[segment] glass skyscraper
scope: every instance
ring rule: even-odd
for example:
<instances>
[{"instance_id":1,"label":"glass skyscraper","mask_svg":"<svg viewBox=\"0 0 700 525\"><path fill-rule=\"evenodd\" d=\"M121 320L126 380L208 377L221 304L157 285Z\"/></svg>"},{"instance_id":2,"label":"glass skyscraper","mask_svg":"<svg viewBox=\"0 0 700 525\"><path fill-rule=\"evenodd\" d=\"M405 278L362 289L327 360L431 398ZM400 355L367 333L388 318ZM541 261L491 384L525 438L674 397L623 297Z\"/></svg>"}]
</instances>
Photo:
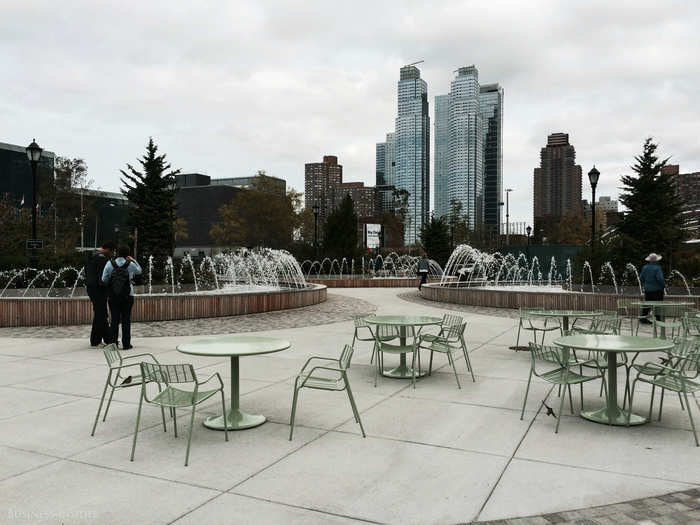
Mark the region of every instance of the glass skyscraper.
<instances>
[{"instance_id":1,"label":"glass skyscraper","mask_svg":"<svg viewBox=\"0 0 700 525\"><path fill-rule=\"evenodd\" d=\"M499 204L502 200L502 139L503 117L503 99L504 95L503 88L496 84L481 85L480 92L480 109L482 117L484 157L483 161L484 171L484 223L496 232L500 232L500 225L502 221L501 207Z\"/></svg>"},{"instance_id":2,"label":"glass skyscraper","mask_svg":"<svg viewBox=\"0 0 700 525\"><path fill-rule=\"evenodd\" d=\"M427 83L420 78L420 72L417 67L410 65L401 68L398 86L398 114L395 124L395 185L398 190L406 190L409 194L406 218L404 225L404 240L407 245L415 244L419 238L421 228L429 220L430 196L429 190L430 136L430 121L428 112Z\"/></svg>"},{"instance_id":3,"label":"glass skyscraper","mask_svg":"<svg viewBox=\"0 0 700 525\"><path fill-rule=\"evenodd\" d=\"M435 113L434 134L435 138L434 155L434 208L435 216L439 218L448 216L450 212L450 208L448 184L449 180L448 161L449 99L450 101L450 95L440 95L435 97Z\"/></svg>"},{"instance_id":4,"label":"glass skyscraper","mask_svg":"<svg viewBox=\"0 0 700 525\"><path fill-rule=\"evenodd\" d=\"M477 69L474 65L459 68L451 84L450 94L435 97L435 216L451 216L453 203L461 208L460 214L467 219L471 229L484 224L493 224L497 229L500 222L500 203L502 188L502 127L503 91L498 84L480 86Z\"/></svg>"}]
</instances>

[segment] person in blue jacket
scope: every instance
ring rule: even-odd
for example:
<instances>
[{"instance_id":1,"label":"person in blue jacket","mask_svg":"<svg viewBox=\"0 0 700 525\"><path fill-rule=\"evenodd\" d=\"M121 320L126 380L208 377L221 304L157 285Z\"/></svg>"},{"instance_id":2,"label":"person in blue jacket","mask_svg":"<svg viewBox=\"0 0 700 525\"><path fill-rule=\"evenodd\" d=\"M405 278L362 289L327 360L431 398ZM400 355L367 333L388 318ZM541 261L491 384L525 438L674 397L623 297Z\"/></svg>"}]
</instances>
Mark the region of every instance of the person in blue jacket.
<instances>
[{"instance_id":1,"label":"person in blue jacket","mask_svg":"<svg viewBox=\"0 0 700 525\"><path fill-rule=\"evenodd\" d=\"M645 301L662 301L664 297L665 281L662 269L658 263L663 258L655 253L651 253L646 258L647 264L644 265L640 273L639 277L644 290ZM639 321L644 324L651 324L647 317L650 308L644 308L641 313L644 318Z\"/></svg>"}]
</instances>

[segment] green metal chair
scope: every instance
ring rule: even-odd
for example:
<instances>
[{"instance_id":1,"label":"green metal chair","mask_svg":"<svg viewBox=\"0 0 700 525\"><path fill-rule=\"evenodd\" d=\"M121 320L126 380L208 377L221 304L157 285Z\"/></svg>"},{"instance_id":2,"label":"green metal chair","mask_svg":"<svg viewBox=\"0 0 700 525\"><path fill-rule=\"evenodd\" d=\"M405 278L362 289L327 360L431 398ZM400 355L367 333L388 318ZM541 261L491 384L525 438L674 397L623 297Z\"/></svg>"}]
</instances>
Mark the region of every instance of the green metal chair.
<instances>
[{"instance_id":1,"label":"green metal chair","mask_svg":"<svg viewBox=\"0 0 700 525\"><path fill-rule=\"evenodd\" d=\"M351 389L347 375L354 349L349 345L345 345L339 358L331 358L314 356L308 359L297 376L295 382L290 422L290 433L289 438L291 442L293 434L298 396L299 391L303 388L331 391L342 391L346 389L355 420L360 426L363 438L366 436ZM334 364L317 364L318 362ZM311 364L312 368L307 369Z\"/></svg>"},{"instance_id":2,"label":"green metal chair","mask_svg":"<svg viewBox=\"0 0 700 525\"><path fill-rule=\"evenodd\" d=\"M139 374L128 374L129 370L140 371L139 367L141 362L133 359L143 359L145 356L151 358L156 365L158 361L151 353L135 354L133 355L120 352L116 344L109 344L102 349L109 368L107 377L98 408L92 429L91 436L94 436L108 387L110 392L106 408L105 409L102 421L106 420L107 415L112 399L115 390L137 386L141 386L143 377ZM165 417L163 413L163 422L165 427Z\"/></svg>"},{"instance_id":3,"label":"green metal chair","mask_svg":"<svg viewBox=\"0 0 700 525\"><path fill-rule=\"evenodd\" d=\"M627 299L622 299L617 301L618 305L618 315L624 320L629 320L630 330L630 335L637 335L638 333L641 321L651 321L651 314L643 315L643 306L631 304L640 300L637 298L631 298Z\"/></svg>"},{"instance_id":4,"label":"green metal chair","mask_svg":"<svg viewBox=\"0 0 700 525\"><path fill-rule=\"evenodd\" d=\"M686 312L685 316L682 318L683 332L684 336L700 336L700 318L693 314Z\"/></svg>"},{"instance_id":5,"label":"green metal chair","mask_svg":"<svg viewBox=\"0 0 700 525\"><path fill-rule=\"evenodd\" d=\"M356 341L373 342L374 344L375 340L374 333L371 325L367 323L367 318L375 316L372 312L371 314L353 315L354 327L354 331L352 344L353 350ZM375 347L373 347L370 363L372 363L375 352ZM361 332L364 328L369 334L369 336L363 336Z\"/></svg>"},{"instance_id":6,"label":"green metal chair","mask_svg":"<svg viewBox=\"0 0 700 525\"><path fill-rule=\"evenodd\" d=\"M668 318L663 321L654 318L652 321L653 324L652 329L653 337L659 337L659 329L663 328L665 332L665 338L668 338L670 332L670 338L673 339L682 335L684 328L682 320L684 318Z\"/></svg>"},{"instance_id":7,"label":"green metal chair","mask_svg":"<svg viewBox=\"0 0 700 525\"><path fill-rule=\"evenodd\" d=\"M459 324L453 324L446 330L441 330L440 335L436 337L431 334L421 334L419 341L419 351L422 349L430 350L430 357L428 375L430 375L432 370L433 354L436 351L443 353L448 353L445 349L441 347L437 350L433 345L433 343L439 343L444 346L448 347L450 353L457 350L461 350L464 357L467 368L471 376L474 383L475 379L464 336L466 324L461 317L454 316L459 322ZM457 379L458 387L461 388L459 381ZM454 370L454 362L450 361ZM425 343L432 343L426 346ZM449 355L448 359L453 359Z\"/></svg>"},{"instance_id":8,"label":"green metal chair","mask_svg":"<svg viewBox=\"0 0 700 525\"><path fill-rule=\"evenodd\" d=\"M420 333L421 342L431 342L439 340L444 337L445 333L453 326L460 326L464 321L462 317L454 315L449 314L445 314L439 326L439 331L437 334L427 333Z\"/></svg>"},{"instance_id":9,"label":"green metal chair","mask_svg":"<svg viewBox=\"0 0 700 525\"><path fill-rule=\"evenodd\" d=\"M461 347L454 346L442 341L434 341L429 345L430 355L429 375L431 373L433 357L434 352L446 354L450 365L452 366L459 390L461 386L456 369L454 359L452 356L453 352L459 351ZM471 373L471 369L468 363L468 360L465 360L468 369ZM468 359L468 358L465 352L465 358ZM473 372L472 377L473 379Z\"/></svg>"},{"instance_id":10,"label":"green metal chair","mask_svg":"<svg viewBox=\"0 0 700 525\"><path fill-rule=\"evenodd\" d=\"M198 380L192 364L170 364L166 365L154 363L141 362L140 366L143 379L130 460L133 462L143 401L160 406L162 412L164 407L170 408L173 415L174 437L177 438L177 408L191 407L191 412L185 463L186 467L188 464L193 425L196 406L218 393L221 395L223 417L226 418L226 411L222 380L219 373L214 373L202 382ZM159 392L152 398L148 398L147 383L156 383ZM212 379L218 379L218 387L212 390L200 390L201 386L205 385ZM192 390L183 389L178 387L185 384L191 385ZM228 441L228 429L224 426L225 440ZM163 420L164 427L165 431L165 420Z\"/></svg>"},{"instance_id":11,"label":"green metal chair","mask_svg":"<svg viewBox=\"0 0 700 525\"><path fill-rule=\"evenodd\" d=\"M522 421L531 382L533 375L551 384L566 387L564 395L560 396L560 403L555 432L557 434L567 389L569 394L571 412L574 413L573 403L571 393L571 385L579 384L581 391L581 408L583 408L583 383L602 378L602 373L590 376L575 372L571 367L585 365L588 361L578 361L574 363L569 359L565 360L563 349L553 346L546 346L531 342L529 344L531 359L531 366L520 418ZM555 367L544 371L538 368L538 363L548 363Z\"/></svg>"},{"instance_id":12,"label":"green metal chair","mask_svg":"<svg viewBox=\"0 0 700 525\"><path fill-rule=\"evenodd\" d=\"M562 334L562 328L558 318L541 317L533 314L539 309L523 308L521 306L520 311L518 333L516 343L516 347L519 346L520 329L533 332L533 342L537 343L537 332L542 332L542 339L541 344L544 344L544 339L547 332L554 331L558 331Z\"/></svg>"},{"instance_id":13,"label":"green metal chair","mask_svg":"<svg viewBox=\"0 0 700 525\"><path fill-rule=\"evenodd\" d=\"M593 318L590 327L586 329L577 328L569 333L576 334L605 335L618 335L620 332L622 320L617 314L617 312L605 312L607 314ZM581 358L587 363L579 366L590 368L594 368L602 373L602 380L599 394L601 397L605 391L607 396L607 388L605 376L608 365L606 352L598 352L588 351L586 357ZM621 353L617 362L617 368L625 367L629 363L626 354ZM627 392L630 384L626 384L625 391ZM574 350L573 355L579 360Z\"/></svg>"},{"instance_id":14,"label":"green metal chair","mask_svg":"<svg viewBox=\"0 0 700 525\"><path fill-rule=\"evenodd\" d=\"M695 397L695 392L700 391L700 350L696 348L691 352L682 356L672 356L671 362L667 365L659 365L655 363L646 363L660 369L659 373L647 374L640 370L632 384L630 395L630 414L632 410L636 382L640 381L652 385L652 392L648 416L650 420L652 416L655 389L658 385L662 389L659 413L660 420L663 404L663 394L666 389L675 392L684 399L694 437L696 446L700 447L700 444L692 415L692 407L688 399L688 393ZM683 409L683 400L680 405ZM629 414L627 423L629 426Z\"/></svg>"},{"instance_id":15,"label":"green metal chair","mask_svg":"<svg viewBox=\"0 0 700 525\"><path fill-rule=\"evenodd\" d=\"M415 365L416 357L418 357L418 368L420 372L419 338L416 335L412 326L404 327L406 334L406 339L411 339L411 343L403 344L405 345L388 342L400 337L400 333L401 327L394 325L378 325L375 333L377 356L377 365L375 369L375 377L374 386L377 387L377 380L380 370L384 370L384 353L397 355L412 353L413 373L412 382L415 389Z\"/></svg>"}]
</instances>

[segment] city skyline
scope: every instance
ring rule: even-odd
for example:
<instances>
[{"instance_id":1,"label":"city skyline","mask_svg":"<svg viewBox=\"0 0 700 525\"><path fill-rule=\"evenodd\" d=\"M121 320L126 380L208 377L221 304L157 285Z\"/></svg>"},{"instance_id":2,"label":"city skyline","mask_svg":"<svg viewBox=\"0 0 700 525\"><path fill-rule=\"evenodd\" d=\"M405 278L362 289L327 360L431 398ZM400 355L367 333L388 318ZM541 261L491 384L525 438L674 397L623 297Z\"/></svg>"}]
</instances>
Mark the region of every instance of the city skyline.
<instances>
[{"instance_id":1,"label":"city skyline","mask_svg":"<svg viewBox=\"0 0 700 525\"><path fill-rule=\"evenodd\" d=\"M27 144L33 139L58 155L85 158L97 188L119 190L119 169L136 160L151 135L176 168L223 177L250 175L263 168L299 190L303 187L305 163L329 152L342 158L348 178L374 184L375 144L388 131L395 116L396 71L404 64L422 59L421 72L432 95L449 92L449 74L455 64L477 63L482 77L506 87L508 94L503 143L503 188L512 188L510 220L531 220L532 166L537 164L542 143L553 132L569 133L577 149L577 160L585 174L595 163L601 173L597 194L618 196L619 176L627 173L645 138L652 135L660 145L660 154L692 170L700 168L695 105L699 88L694 63L700 44L694 30L700 18L700 7L670 1L662 11L652 2L552 6L535 12L523 5L481 6L453 3L437 7L408 6L397 16L395 5L358 4L333 8L311 2L301 8L267 7L245 2L221 8L215 23L207 11L177 4L161 10L145 5L101 4L99 16L76 5L62 6L58 25L55 14L39 5L11 1L4 3L0 65L9 80L0 96L0 116L4 125L0 142ZM312 34L302 28L311 15L319 23ZM358 18L365 9L372 9L372 21ZM584 179L583 198L590 198L590 188ZM32 20L32 24L17 25L15 20Z\"/></svg>"}]
</instances>

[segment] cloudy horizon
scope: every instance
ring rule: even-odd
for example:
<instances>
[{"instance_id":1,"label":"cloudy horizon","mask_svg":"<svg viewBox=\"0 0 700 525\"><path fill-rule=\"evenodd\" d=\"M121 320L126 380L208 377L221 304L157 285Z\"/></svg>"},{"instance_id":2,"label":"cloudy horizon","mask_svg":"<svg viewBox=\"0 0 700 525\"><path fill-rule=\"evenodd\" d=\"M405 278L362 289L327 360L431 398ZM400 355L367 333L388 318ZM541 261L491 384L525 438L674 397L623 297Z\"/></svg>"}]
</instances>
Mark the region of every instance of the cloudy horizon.
<instances>
[{"instance_id":1,"label":"cloudy horizon","mask_svg":"<svg viewBox=\"0 0 700 525\"><path fill-rule=\"evenodd\" d=\"M549 133L568 132L584 174L583 198L591 198L586 174L595 163L601 174L597 195L617 195L620 175L626 174L648 135L660 144L659 153L681 167L681 172L700 171L695 102L700 90L698 67L700 6L681 2L588 2L490 3L444 2L429 7L420 2L343 4L266 2L204 3L70 2L62 4L5 0L0 25L0 63L5 81L0 95L1 141L25 146L34 136L42 147L59 155L84 158L97 188L119 191L119 171L142 155L150 135L175 168L217 177L246 176L262 168L303 192L304 163L319 162L324 155L337 155L344 168L344 180L375 184L375 147L394 126L399 67L422 59L421 74L428 84L431 122L431 157L434 146L434 96L447 93L456 68L475 64L482 84L498 82L504 89L503 188L511 187L511 221L532 221L532 174Z\"/></svg>"}]
</instances>

